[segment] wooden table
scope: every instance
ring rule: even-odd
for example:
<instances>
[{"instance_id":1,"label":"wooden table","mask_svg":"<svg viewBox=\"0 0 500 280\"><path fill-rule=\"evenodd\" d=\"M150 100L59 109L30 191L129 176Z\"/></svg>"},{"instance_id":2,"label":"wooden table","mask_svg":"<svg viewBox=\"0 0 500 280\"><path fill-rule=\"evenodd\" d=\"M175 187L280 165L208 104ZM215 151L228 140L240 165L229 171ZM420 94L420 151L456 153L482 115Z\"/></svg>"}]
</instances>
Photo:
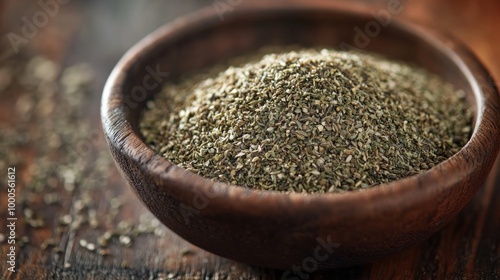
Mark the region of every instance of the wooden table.
<instances>
[{"instance_id":1,"label":"wooden table","mask_svg":"<svg viewBox=\"0 0 500 280\"><path fill-rule=\"evenodd\" d=\"M17 273L13 274L8 271L5 259L10 247L5 240L0 245L0 279L253 279L269 279L280 278L283 272L251 267L216 256L191 245L161 225L157 231L139 234L128 247L125 240L113 236L107 249L111 255L103 256L80 240L95 244L106 230L127 226L122 221L127 221L132 225L141 224L141 218L155 225L147 211L126 185L112 165L104 176L89 189L68 189L62 179L39 178L39 182L51 186L51 192L59 193L61 201L47 205L43 190L39 192L34 188L38 154L42 149L39 142L31 141L12 150L20 161L16 164L17 196L25 201L16 205L17 217L16 238L29 237L27 244L16 248ZM101 90L107 76L117 60L130 45L161 24L175 17L205 5L202 1L86 1L73 1L66 4L58 4L57 10L47 23L40 26L33 37L21 44L19 53L14 52L8 36L9 32L22 33L23 16L29 19L44 9L33 1L3 2L0 6L3 22L0 26L3 34L0 44L0 67L14 67L27 61L30 56L42 55L64 68L79 62L88 62L94 74L90 89L82 100L81 119L74 120L75 125L84 121L90 124L89 133L99 127L98 109ZM310 275L310 279L500 279L500 204L496 203L500 196L500 157L486 182L468 206L448 225L425 242L382 260L359 267L320 272ZM500 54L497 50L500 43L499 20L500 1L448 0L444 1L414 0L402 2L405 10L398 17L449 31L471 48L490 70L496 80L500 82ZM26 90L25 86L14 84L1 92L0 124L16 134L27 134L41 130L35 124L18 127L19 118L14 118L19 98ZM83 222L80 227L60 226L65 217L74 220L80 210L77 201L89 201L96 211L85 217L97 217L97 223ZM101 135L92 139L91 151L84 159L90 171L97 159L105 161L110 159ZM2 181L0 192L0 233L7 237L7 192ZM360 0L361 4L372 5L374 12L386 9L387 0ZM39 226L27 221L28 208L38 215L45 225ZM53 154L62 164L66 164L63 152ZM15 164L4 159L4 165Z\"/></svg>"}]
</instances>

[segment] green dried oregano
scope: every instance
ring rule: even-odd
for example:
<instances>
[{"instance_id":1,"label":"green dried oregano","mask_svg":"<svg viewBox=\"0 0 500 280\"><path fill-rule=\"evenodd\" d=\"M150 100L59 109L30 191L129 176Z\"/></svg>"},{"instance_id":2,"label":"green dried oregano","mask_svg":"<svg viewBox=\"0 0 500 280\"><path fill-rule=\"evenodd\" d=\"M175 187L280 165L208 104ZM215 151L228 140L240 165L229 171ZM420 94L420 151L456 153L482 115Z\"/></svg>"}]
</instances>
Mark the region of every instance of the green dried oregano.
<instances>
[{"instance_id":1,"label":"green dried oregano","mask_svg":"<svg viewBox=\"0 0 500 280\"><path fill-rule=\"evenodd\" d=\"M219 68L186 80L179 84L168 84L154 100L149 102L140 125L145 141L156 151L174 163L200 175L227 183L263 190L316 193L337 192L366 188L423 172L456 153L468 141L471 131L472 116L462 93L432 74L410 65L367 53L306 49L253 56L244 63L224 69Z\"/></svg>"}]
</instances>

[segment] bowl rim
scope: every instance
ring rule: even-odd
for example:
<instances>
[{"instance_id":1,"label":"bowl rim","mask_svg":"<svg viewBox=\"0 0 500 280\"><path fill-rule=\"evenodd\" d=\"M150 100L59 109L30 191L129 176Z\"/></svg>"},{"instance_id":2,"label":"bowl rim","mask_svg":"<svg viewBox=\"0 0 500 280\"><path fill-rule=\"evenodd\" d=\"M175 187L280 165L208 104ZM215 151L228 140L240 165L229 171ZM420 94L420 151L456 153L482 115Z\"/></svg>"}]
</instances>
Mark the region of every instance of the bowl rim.
<instances>
[{"instance_id":1,"label":"bowl rim","mask_svg":"<svg viewBox=\"0 0 500 280\"><path fill-rule=\"evenodd\" d=\"M490 158L494 159L499 147L495 144L500 138L500 126L494 125L494 121L500 119L500 99L492 80L485 81L485 77L491 77L476 57L465 47L449 36L408 22L392 19L391 27L414 34L448 57L460 70L466 78L473 91L476 105L476 119L473 132L468 142L457 153L428 170L422 173L358 191L349 191L341 193L291 193L254 189L224 183L206 178L179 167L154 151L133 130L123 108L124 95L122 91L126 75L135 63L148 56L149 52L158 47L160 42L172 37L180 36L187 31L195 31L201 26L211 26L219 21L217 12L210 7L186 16L184 16L159 28L134 45L120 60L111 73L104 87L101 104L101 119L104 133L109 145L115 146L120 152L143 168L143 171L163 181L174 182L189 181L187 189L185 184L171 184L167 187L156 186L162 188L175 188L180 194L188 191L206 193L208 187L211 196L226 196L230 198L238 197L239 208L261 206L276 199L282 200L302 202L306 205L314 201L330 203L340 201L349 203L385 198L386 205L391 204L390 200L394 197L414 199L415 191L423 192L421 199L438 190L423 186L444 180L435 174L445 174L446 184L435 184L436 188L447 189L468 177L474 171L487 165ZM245 14L266 11L317 11L324 8L334 9L360 16L371 10L357 6L334 3L316 5L311 3L303 4L292 2L292 4L280 5L251 5L241 9L236 9L226 16L231 19ZM473 156L480 148L488 152L488 156ZM490 130L486 123L493 124L494 130Z\"/></svg>"}]
</instances>

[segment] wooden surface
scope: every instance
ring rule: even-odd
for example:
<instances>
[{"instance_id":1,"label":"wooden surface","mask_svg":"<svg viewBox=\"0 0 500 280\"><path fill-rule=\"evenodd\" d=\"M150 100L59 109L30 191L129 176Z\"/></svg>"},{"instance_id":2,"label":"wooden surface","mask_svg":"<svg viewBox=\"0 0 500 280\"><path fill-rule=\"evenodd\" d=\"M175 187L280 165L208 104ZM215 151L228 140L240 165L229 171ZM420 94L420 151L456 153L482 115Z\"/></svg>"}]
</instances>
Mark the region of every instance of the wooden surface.
<instances>
[{"instance_id":1,"label":"wooden surface","mask_svg":"<svg viewBox=\"0 0 500 280\"><path fill-rule=\"evenodd\" d=\"M29 143L14 151L22 161L18 163L6 162L7 166L17 164L17 191L20 196L31 196L32 204L17 205L18 217L17 237L29 236L29 243L17 251L17 274L9 274L5 261L8 245L3 242L0 246L0 279L166 279L170 278L193 279L269 279L280 278L283 272L250 267L218 257L190 245L160 225L161 232L139 234L129 247L122 244L115 237L109 244L111 255L104 257L79 245L82 239L95 243L106 230L123 227L123 220L135 226L145 219L155 225L144 208L113 167L98 181L93 181L91 191L69 191L61 184L55 184L53 191L62 194L62 202L54 206L47 206L43 201L43 195L32 188L34 171L40 166L35 165L40 149L36 143ZM13 53L5 35L2 36L2 59L0 66L13 66L24 63L30 55L44 55L64 67L80 62L89 62L95 76L92 86L81 103L80 119L72 120L77 124L84 121L92 124L91 128L99 127L98 108L101 89L110 70L124 51L132 44L155 27L173 17L202 6L202 2L191 1L160 4L154 1L142 6L125 0L133 9L128 10L111 1L75 1L67 4L25 45L19 54ZM500 164L499 159L485 184L464 211L442 230L423 243L385 259L359 267L314 273L310 279L500 279L500 205L496 202L500 197ZM407 2L401 16L420 23L448 30L472 48L494 75L500 81L500 54L495 50L500 41L497 14L500 10L500 1L483 1L480 5L471 0L448 1L413 1ZM89 195L99 217L107 217L112 212L117 212L96 227L86 223L77 229L68 227L57 233L58 218L68 214L75 219L75 201L86 200ZM0 124L11 128L15 135L38 130L37 126L20 127L15 125L21 120L14 117L14 105L25 91L22 85L13 85L1 93ZM19 32L21 18L37 12L41 7L26 1L4 3L2 14L3 34L13 31ZM85 172L92 172L96 158L106 161L109 156L102 137L95 137L90 156L84 158ZM2 181L0 192L0 233L5 234L7 195ZM23 222L26 218L23 209L30 208L44 220L45 226L35 228ZM63 250L63 254L39 247L49 238ZM364 0L376 11L386 8L386 0ZM141 16L148 18L140 29L129 23L131 17L139 25ZM54 155L65 163L63 154ZM48 178L41 178L42 183L50 184ZM117 199L122 202L122 207L115 207Z\"/></svg>"}]
</instances>

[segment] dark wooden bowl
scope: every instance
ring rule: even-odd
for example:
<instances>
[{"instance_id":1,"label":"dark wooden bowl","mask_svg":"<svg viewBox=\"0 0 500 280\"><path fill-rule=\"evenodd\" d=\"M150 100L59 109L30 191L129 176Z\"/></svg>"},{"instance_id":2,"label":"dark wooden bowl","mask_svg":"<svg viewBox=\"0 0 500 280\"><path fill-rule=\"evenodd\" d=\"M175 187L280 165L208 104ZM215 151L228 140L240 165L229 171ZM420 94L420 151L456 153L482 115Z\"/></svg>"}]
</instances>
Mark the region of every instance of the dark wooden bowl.
<instances>
[{"instance_id":1,"label":"dark wooden bowl","mask_svg":"<svg viewBox=\"0 0 500 280\"><path fill-rule=\"evenodd\" d=\"M297 265L304 271L356 265L393 253L428 238L459 212L472 198L488 174L499 149L500 131L500 99L488 74L475 57L450 38L409 24L393 21L372 38L364 49L402 60L412 62L440 75L456 87L465 91L468 101L475 112L474 129L471 139L461 151L425 173L360 192L321 195L293 194L252 190L209 180L178 167L156 153L143 142L138 127L139 116L146 103L161 87L165 81L177 81L182 74L191 73L238 55L251 52L268 45L329 46L333 47L356 46L355 27L363 29L374 19L369 12L359 8L338 7L338 4L312 1L303 4L270 3L266 5L252 4L224 14L222 21L214 10L209 9L176 21L151 34L128 52L114 69L104 90L101 111L104 131L114 159L135 192L157 218L176 233L195 245L221 256L253 265L282 269Z\"/></svg>"}]
</instances>

